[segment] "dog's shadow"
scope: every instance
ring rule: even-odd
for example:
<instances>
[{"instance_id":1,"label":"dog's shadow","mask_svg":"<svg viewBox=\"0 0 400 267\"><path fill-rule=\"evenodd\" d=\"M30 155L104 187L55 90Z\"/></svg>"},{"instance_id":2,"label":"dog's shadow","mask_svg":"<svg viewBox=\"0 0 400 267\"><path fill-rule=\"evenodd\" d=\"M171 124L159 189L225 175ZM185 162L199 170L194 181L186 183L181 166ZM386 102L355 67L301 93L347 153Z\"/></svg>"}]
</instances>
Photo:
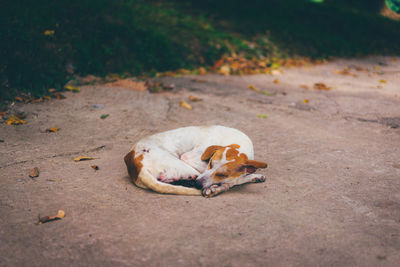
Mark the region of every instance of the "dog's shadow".
<instances>
[{"instance_id":1,"label":"dog's shadow","mask_svg":"<svg viewBox=\"0 0 400 267\"><path fill-rule=\"evenodd\" d=\"M182 186L190 188L194 188L200 190L202 189L202 186L198 181L194 180L179 180L171 183L170 183L171 185ZM122 178L125 182L135 186L136 187L137 187L133 182L129 175L127 175Z\"/></svg>"}]
</instances>

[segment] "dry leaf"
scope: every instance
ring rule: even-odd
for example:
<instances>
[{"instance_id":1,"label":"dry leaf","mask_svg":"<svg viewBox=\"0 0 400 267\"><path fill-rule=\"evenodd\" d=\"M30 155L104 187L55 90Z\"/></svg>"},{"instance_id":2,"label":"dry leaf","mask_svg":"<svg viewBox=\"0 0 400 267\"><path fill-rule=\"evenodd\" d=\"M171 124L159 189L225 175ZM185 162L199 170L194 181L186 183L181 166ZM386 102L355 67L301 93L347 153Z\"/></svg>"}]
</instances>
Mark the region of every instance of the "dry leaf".
<instances>
[{"instance_id":1,"label":"dry leaf","mask_svg":"<svg viewBox=\"0 0 400 267\"><path fill-rule=\"evenodd\" d=\"M343 75L347 75L355 77L357 77L357 75L350 72L350 71L349 67L346 67L342 70L334 70L333 72L334 74Z\"/></svg>"},{"instance_id":2,"label":"dry leaf","mask_svg":"<svg viewBox=\"0 0 400 267\"><path fill-rule=\"evenodd\" d=\"M72 92L80 92L80 88L75 86L70 85L66 85L65 87L64 85L64 89L68 90Z\"/></svg>"},{"instance_id":3,"label":"dry leaf","mask_svg":"<svg viewBox=\"0 0 400 267\"><path fill-rule=\"evenodd\" d=\"M186 109L187 109L191 110L192 108L192 106L186 102L185 101L181 101L180 104L180 106Z\"/></svg>"},{"instance_id":4,"label":"dry leaf","mask_svg":"<svg viewBox=\"0 0 400 267\"><path fill-rule=\"evenodd\" d=\"M19 102L23 102L24 101L22 97L16 96L14 99Z\"/></svg>"},{"instance_id":5,"label":"dry leaf","mask_svg":"<svg viewBox=\"0 0 400 267\"><path fill-rule=\"evenodd\" d=\"M387 82L388 81L381 79L383 80L379 80L379 83L386 84Z\"/></svg>"},{"instance_id":6,"label":"dry leaf","mask_svg":"<svg viewBox=\"0 0 400 267\"><path fill-rule=\"evenodd\" d=\"M133 81L130 79L124 79L122 80L118 80L114 82L106 83L105 86L110 87L120 87L125 88L136 91L146 91L147 89L145 82L139 81Z\"/></svg>"},{"instance_id":7,"label":"dry leaf","mask_svg":"<svg viewBox=\"0 0 400 267\"><path fill-rule=\"evenodd\" d=\"M81 156L77 157L73 159L75 162L89 160L93 160L96 158L85 156Z\"/></svg>"},{"instance_id":8,"label":"dry leaf","mask_svg":"<svg viewBox=\"0 0 400 267\"><path fill-rule=\"evenodd\" d=\"M200 98L198 98L192 95L188 95L190 96L188 97L190 101L194 102L201 101L203 100Z\"/></svg>"},{"instance_id":9,"label":"dry leaf","mask_svg":"<svg viewBox=\"0 0 400 267\"><path fill-rule=\"evenodd\" d=\"M199 69L198 67L198 74L200 75L204 75L208 72L207 71L204 67L200 67Z\"/></svg>"},{"instance_id":10,"label":"dry leaf","mask_svg":"<svg viewBox=\"0 0 400 267\"><path fill-rule=\"evenodd\" d=\"M303 103L309 103L309 100L307 99L303 99Z\"/></svg>"},{"instance_id":11,"label":"dry leaf","mask_svg":"<svg viewBox=\"0 0 400 267\"><path fill-rule=\"evenodd\" d=\"M224 63L224 59L223 58L221 59L216 62L215 61L214 68L216 69L220 68Z\"/></svg>"},{"instance_id":12,"label":"dry leaf","mask_svg":"<svg viewBox=\"0 0 400 267\"><path fill-rule=\"evenodd\" d=\"M48 133L54 132L58 132L59 130L59 128L55 127L51 127L53 128L49 128L44 131Z\"/></svg>"},{"instance_id":13,"label":"dry leaf","mask_svg":"<svg viewBox=\"0 0 400 267\"><path fill-rule=\"evenodd\" d=\"M327 87L324 83L315 83L313 87L314 89L319 90L331 90L331 87Z\"/></svg>"},{"instance_id":14,"label":"dry leaf","mask_svg":"<svg viewBox=\"0 0 400 267\"><path fill-rule=\"evenodd\" d=\"M95 165L90 166L96 171L99 170L99 166Z\"/></svg>"},{"instance_id":15,"label":"dry leaf","mask_svg":"<svg viewBox=\"0 0 400 267\"><path fill-rule=\"evenodd\" d=\"M208 82L206 81L208 80L200 79L192 79L193 82L204 83Z\"/></svg>"},{"instance_id":16,"label":"dry leaf","mask_svg":"<svg viewBox=\"0 0 400 267\"><path fill-rule=\"evenodd\" d=\"M54 216L48 216L40 217L40 214L39 217L37 224L39 225L40 224L46 223L52 221L59 220L65 217L65 212L63 210L59 210L57 214Z\"/></svg>"},{"instance_id":17,"label":"dry leaf","mask_svg":"<svg viewBox=\"0 0 400 267\"><path fill-rule=\"evenodd\" d=\"M247 86L249 87L248 88L252 90L257 92L258 91L260 90L252 84L251 84Z\"/></svg>"},{"instance_id":18,"label":"dry leaf","mask_svg":"<svg viewBox=\"0 0 400 267\"><path fill-rule=\"evenodd\" d=\"M39 168L37 167L33 168L29 173L29 177L31 178L35 178L39 176Z\"/></svg>"},{"instance_id":19,"label":"dry leaf","mask_svg":"<svg viewBox=\"0 0 400 267\"><path fill-rule=\"evenodd\" d=\"M274 75L280 75L282 72L279 70L274 69L274 70L271 71L271 74Z\"/></svg>"},{"instance_id":20,"label":"dry leaf","mask_svg":"<svg viewBox=\"0 0 400 267\"><path fill-rule=\"evenodd\" d=\"M223 65L218 71L219 74L228 75L230 74L230 69L229 65Z\"/></svg>"},{"instance_id":21,"label":"dry leaf","mask_svg":"<svg viewBox=\"0 0 400 267\"><path fill-rule=\"evenodd\" d=\"M272 82L275 84L279 84L281 82L277 79L276 79Z\"/></svg>"},{"instance_id":22,"label":"dry leaf","mask_svg":"<svg viewBox=\"0 0 400 267\"><path fill-rule=\"evenodd\" d=\"M300 88L308 90L309 88L309 86L307 85L299 85Z\"/></svg>"},{"instance_id":23,"label":"dry leaf","mask_svg":"<svg viewBox=\"0 0 400 267\"><path fill-rule=\"evenodd\" d=\"M54 35L55 31L53 30L46 30L42 33L47 36L51 36Z\"/></svg>"},{"instance_id":24,"label":"dry leaf","mask_svg":"<svg viewBox=\"0 0 400 267\"><path fill-rule=\"evenodd\" d=\"M22 119L22 118L18 116L13 115L11 116L6 120L6 124L9 125L18 125L25 124L26 122L26 121Z\"/></svg>"}]
</instances>

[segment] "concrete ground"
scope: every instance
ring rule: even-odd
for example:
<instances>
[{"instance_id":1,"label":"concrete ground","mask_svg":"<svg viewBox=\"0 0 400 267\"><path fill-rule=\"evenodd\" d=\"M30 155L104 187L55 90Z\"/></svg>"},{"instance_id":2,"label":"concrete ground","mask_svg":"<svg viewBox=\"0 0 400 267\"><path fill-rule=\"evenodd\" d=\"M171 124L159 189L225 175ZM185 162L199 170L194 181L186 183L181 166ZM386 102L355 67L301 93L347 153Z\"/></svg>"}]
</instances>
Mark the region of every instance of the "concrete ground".
<instances>
[{"instance_id":1,"label":"concrete ground","mask_svg":"<svg viewBox=\"0 0 400 267\"><path fill-rule=\"evenodd\" d=\"M13 109L27 113L27 124L19 126L0 125L0 184L0 266L266 266L399 266L400 260L400 58L373 57L365 59L337 60L327 64L311 67L284 69L281 75L224 76L216 75L172 77L162 78L165 84L174 83L176 88L172 92L153 94L120 88L97 86L83 87L80 93L68 93L66 99L24 105L16 104ZM240 186L211 199L192 196L161 195L135 187L129 179L123 158L137 140L150 134L183 126L219 124L238 128L250 136L254 143L256 159L268 162L269 168L260 172L268 177L265 183ZM36 226L38 215L55 215L59 209L65 210L66 218ZM179 106L181 100L188 101L189 94L203 99L192 103L193 111ZM313 83L322 82L333 89L326 91L313 89ZM33 167L40 168L40 176L32 180L28 175ZM93 156L96 160L73 162L76 156ZM264 95L247 88L250 84L269 93ZM60 127L58 133L43 133L49 127ZM352 75L343 75L337 72L347 67ZM94 164L100 166L97 172L90 166ZM101 114L110 114L106 119L100 119Z\"/></svg>"}]
</instances>

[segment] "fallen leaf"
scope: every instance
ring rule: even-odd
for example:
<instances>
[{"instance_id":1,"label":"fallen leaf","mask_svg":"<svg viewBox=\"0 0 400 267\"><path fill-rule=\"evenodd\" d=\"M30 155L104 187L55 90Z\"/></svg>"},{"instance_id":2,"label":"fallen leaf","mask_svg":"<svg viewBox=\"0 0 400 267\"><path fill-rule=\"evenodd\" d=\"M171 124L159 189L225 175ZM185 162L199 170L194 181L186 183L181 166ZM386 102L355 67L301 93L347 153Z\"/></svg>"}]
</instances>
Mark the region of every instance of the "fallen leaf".
<instances>
[{"instance_id":1,"label":"fallen leaf","mask_svg":"<svg viewBox=\"0 0 400 267\"><path fill-rule=\"evenodd\" d=\"M343 75L347 75L355 77L357 77L357 75L350 72L350 71L349 67L346 67L342 70L334 70L333 72L334 74Z\"/></svg>"},{"instance_id":2,"label":"fallen leaf","mask_svg":"<svg viewBox=\"0 0 400 267\"><path fill-rule=\"evenodd\" d=\"M62 94L60 92L56 92L52 94L51 97L54 98L58 99L59 100L67 98Z\"/></svg>"},{"instance_id":3,"label":"fallen leaf","mask_svg":"<svg viewBox=\"0 0 400 267\"><path fill-rule=\"evenodd\" d=\"M113 82L107 83L106 82L105 86L110 87L119 87L128 89L136 91L146 91L148 87L147 86L145 82L139 81L133 81L130 79L121 79L123 80L118 80Z\"/></svg>"},{"instance_id":4,"label":"fallen leaf","mask_svg":"<svg viewBox=\"0 0 400 267\"><path fill-rule=\"evenodd\" d=\"M387 82L388 81L381 79L383 80L379 80L379 83L386 84Z\"/></svg>"},{"instance_id":5,"label":"fallen leaf","mask_svg":"<svg viewBox=\"0 0 400 267\"><path fill-rule=\"evenodd\" d=\"M263 118L263 119L268 117L268 115L266 114L258 114L257 117L262 118Z\"/></svg>"},{"instance_id":6,"label":"fallen leaf","mask_svg":"<svg viewBox=\"0 0 400 267\"><path fill-rule=\"evenodd\" d=\"M269 96L273 96L277 94L275 92L271 92L273 93L264 90L260 90L259 92L258 90L258 93Z\"/></svg>"},{"instance_id":7,"label":"fallen leaf","mask_svg":"<svg viewBox=\"0 0 400 267\"><path fill-rule=\"evenodd\" d=\"M99 166L95 165L90 166L96 171L99 170Z\"/></svg>"},{"instance_id":8,"label":"fallen leaf","mask_svg":"<svg viewBox=\"0 0 400 267\"><path fill-rule=\"evenodd\" d=\"M10 116L6 121L6 124L9 125L18 125L25 124L26 122L26 121L19 117L15 115Z\"/></svg>"},{"instance_id":9,"label":"fallen leaf","mask_svg":"<svg viewBox=\"0 0 400 267\"><path fill-rule=\"evenodd\" d=\"M309 88L309 86L307 85L299 85L300 88L308 90Z\"/></svg>"},{"instance_id":10,"label":"fallen leaf","mask_svg":"<svg viewBox=\"0 0 400 267\"><path fill-rule=\"evenodd\" d=\"M198 67L198 74L200 75L204 75L208 72L207 71L204 67L200 67L199 69Z\"/></svg>"},{"instance_id":11,"label":"fallen leaf","mask_svg":"<svg viewBox=\"0 0 400 267\"><path fill-rule=\"evenodd\" d=\"M271 71L271 74L274 75L280 75L282 72L279 70L274 69L274 70Z\"/></svg>"},{"instance_id":12,"label":"fallen leaf","mask_svg":"<svg viewBox=\"0 0 400 267\"><path fill-rule=\"evenodd\" d=\"M110 114L103 114L103 116L102 114L100 118L102 119L106 119L109 115Z\"/></svg>"},{"instance_id":13,"label":"fallen leaf","mask_svg":"<svg viewBox=\"0 0 400 267\"><path fill-rule=\"evenodd\" d=\"M191 110L192 108L192 106L186 102L185 101L181 101L180 104L180 106L186 109L187 109Z\"/></svg>"},{"instance_id":14,"label":"fallen leaf","mask_svg":"<svg viewBox=\"0 0 400 267\"><path fill-rule=\"evenodd\" d=\"M18 96L17 95L14 99L19 102L24 102L23 98Z\"/></svg>"},{"instance_id":15,"label":"fallen leaf","mask_svg":"<svg viewBox=\"0 0 400 267\"><path fill-rule=\"evenodd\" d=\"M230 74L230 69L229 65L223 65L218 71L219 74L228 75Z\"/></svg>"},{"instance_id":16,"label":"fallen leaf","mask_svg":"<svg viewBox=\"0 0 400 267\"><path fill-rule=\"evenodd\" d=\"M214 68L216 68L217 69L221 67L224 63L224 59L223 58L221 59L216 62L215 61Z\"/></svg>"},{"instance_id":17,"label":"fallen leaf","mask_svg":"<svg viewBox=\"0 0 400 267\"><path fill-rule=\"evenodd\" d=\"M279 84L281 82L277 79L276 79L272 82L275 84Z\"/></svg>"},{"instance_id":18,"label":"fallen leaf","mask_svg":"<svg viewBox=\"0 0 400 267\"><path fill-rule=\"evenodd\" d=\"M52 221L59 220L65 217L65 212L63 210L59 210L57 214L54 216L48 216L40 217L40 214L39 217L37 224L39 225L40 224L46 223Z\"/></svg>"},{"instance_id":19,"label":"fallen leaf","mask_svg":"<svg viewBox=\"0 0 400 267\"><path fill-rule=\"evenodd\" d=\"M66 85L65 87L64 85L64 89L68 90L72 92L80 92L80 88L75 86L70 85Z\"/></svg>"},{"instance_id":20,"label":"fallen leaf","mask_svg":"<svg viewBox=\"0 0 400 267\"><path fill-rule=\"evenodd\" d=\"M374 69L378 71L379 69L380 71L380 67L378 66L374 66Z\"/></svg>"},{"instance_id":21,"label":"fallen leaf","mask_svg":"<svg viewBox=\"0 0 400 267\"><path fill-rule=\"evenodd\" d=\"M258 92L260 90L252 84L251 84L247 86L249 87L248 88L254 91Z\"/></svg>"},{"instance_id":22,"label":"fallen leaf","mask_svg":"<svg viewBox=\"0 0 400 267\"><path fill-rule=\"evenodd\" d=\"M309 103L309 100L307 99L303 99L303 103Z\"/></svg>"},{"instance_id":23,"label":"fallen leaf","mask_svg":"<svg viewBox=\"0 0 400 267\"><path fill-rule=\"evenodd\" d=\"M200 98L198 98L192 95L188 95L190 96L188 97L190 101L194 102L201 101L203 100Z\"/></svg>"},{"instance_id":24,"label":"fallen leaf","mask_svg":"<svg viewBox=\"0 0 400 267\"><path fill-rule=\"evenodd\" d=\"M324 83L315 83L313 87L315 90L331 90L331 87L326 86Z\"/></svg>"},{"instance_id":25,"label":"fallen leaf","mask_svg":"<svg viewBox=\"0 0 400 267\"><path fill-rule=\"evenodd\" d=\"M78 156L80 157L76 157L73 159L75 162L89 160L93 160L96 158L85 156Z\"/></svg>"},{"instance_id":26,"label":"fallen leaf","mask_svg":"<svg viewBox=\"0 0 400 267\"><path fill-rule=\"evenodd\" d=\"M192 79L193 82L204 83L208 82L206 81L208 80L200 79Z\"/></svg>"},{"instance_id":27,"label":"fallen leaf","mask_svg":"<svg viewBox=\"0 0 400 267\"><path fill-rule=\"evenodd\" d=\"M39 169L38 167L34 167L29 173L29 177L31 178L35 178L39 176Z\"/></svg>"},{"instance_id":28,"label":"fallen leaf","mask_svg":"<svg viewBox=\"0 0 400 267\"><path fill-rule=\"evenodd\" d=\"M51 36L54 35L55 31L53 30L46 30L42 33L47 36Z\"/></svg>"},{"instance_id":29,"label":"fallen leaf","mask_svg":"<svg viewBox=\"0 0 400 267\"><path fill-rule=\"evenodd\" d=\"M43 102L43 99L40 97L36 99L32 99L31 102L34 103L38 103Z\"/></svg>"},{"instance_id":30,"label":"fallen leaf","mask_svg":"<svg viewBox=\"0 0 400 267\"><path fill-rule=\"evenodd\" d=\"M49 128L44 131L48 133L54 132L58 132L59 130L59 128L55 127L51 127L53 128Z\"/></svg>"}]
</instances>

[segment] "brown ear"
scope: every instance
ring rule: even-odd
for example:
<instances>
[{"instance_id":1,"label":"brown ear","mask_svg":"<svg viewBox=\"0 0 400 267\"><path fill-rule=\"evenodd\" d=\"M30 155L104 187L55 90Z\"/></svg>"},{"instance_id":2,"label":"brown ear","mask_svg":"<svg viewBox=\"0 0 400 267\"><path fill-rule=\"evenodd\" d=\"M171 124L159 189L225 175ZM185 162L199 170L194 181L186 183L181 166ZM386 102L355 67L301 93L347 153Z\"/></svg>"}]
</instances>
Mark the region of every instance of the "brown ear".
<instances>
[{"instance_id":1,"label":"brown ear","mask_svg":"<svg viewBox=\"0 0 400 267\"><path fill-rule=\"evenodd\" d=\"M202 161L206 161L210 159L212 157L216 150L217 150L224 147L221 146L213 145L214 146L209 146L202 155L201 158Z\"/></svg>"},{"instance_id":2,"label":"brown ear","mask_svg":"<svg viewBox=\"0 0 400 267\"><path fill-rule=\"evenodd\" d=\"M258 169L259 168L267 168L268 164L267 166L267 163L261 162L260 161L248 160L246 164L247 165L254 167Z\"/></svg>"}]
</instances>

